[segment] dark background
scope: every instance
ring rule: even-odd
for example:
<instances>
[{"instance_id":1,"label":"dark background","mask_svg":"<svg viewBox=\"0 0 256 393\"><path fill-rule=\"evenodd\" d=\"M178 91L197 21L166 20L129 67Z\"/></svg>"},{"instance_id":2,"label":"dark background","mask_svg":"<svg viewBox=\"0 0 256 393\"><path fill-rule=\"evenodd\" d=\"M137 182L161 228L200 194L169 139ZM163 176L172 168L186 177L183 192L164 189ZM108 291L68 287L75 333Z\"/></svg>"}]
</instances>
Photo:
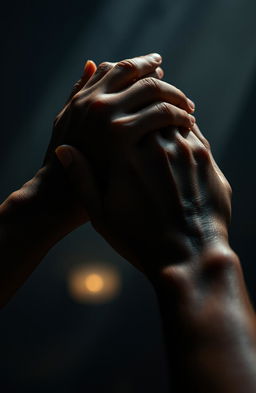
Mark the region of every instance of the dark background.
<instances>
[{"instance_id":1,"label":"dark background","mask_svg":"<svg viewBox=\"0 0 256 393\"><path fill-rule=\"evenodd\" d=\"M254 259L255 192L256 182L254 171L256 157L255 152L256 132L255 117L256 95L256 3L252 0L142 0L134 1L107 0L93 1L13 1L1 7L1 91L2 101L0 154L1 200L29 179L40 166L50 136L52 121L66 99L74 82L80 77L85 59L93 59L98 64L104 60L115 61L124 58L156 51L164 56L165 79L185 91L197 104L196 117L202 130L210 141L217 160L234 188L231 240L233 247L240 255L251 297L255 303L256 265ZM111 393L168 393L160 320L154 292L144 277L116 254L87 224L70 235L53 249L28 281L0 314L0 352L1 364L0 391L6 393L12 392ZM119 272L122 282L121 293L113 300L105 304L93 305L76 303L70 296L67 287L69 267L81 262L85 264L97 261L108 263Z\"/></svg>"}]
</instances>

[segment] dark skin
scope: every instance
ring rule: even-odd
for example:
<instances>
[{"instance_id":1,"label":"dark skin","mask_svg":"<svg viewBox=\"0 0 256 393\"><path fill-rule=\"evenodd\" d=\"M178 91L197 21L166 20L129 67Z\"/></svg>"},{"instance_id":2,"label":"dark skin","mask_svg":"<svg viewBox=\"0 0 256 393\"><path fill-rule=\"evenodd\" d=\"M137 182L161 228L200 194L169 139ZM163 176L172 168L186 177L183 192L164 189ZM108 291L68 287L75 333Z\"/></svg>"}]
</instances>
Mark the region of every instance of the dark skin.
<instances>
[{"instance_id":1,"label":"dark skin","mask_svg":"<svg viewBox=\"0 0 256 393\"><path fill-rule=\"evenodd\" d=\"M150 125L154 122L160 126L171 124L175 120L181 127L190 128L196 120L188 113L193 111L189 100L181 91L157 79L163 77L163 72L160 66L162 57L153 54L123 61L116 64L104 63L97 68L93 62L89 62L80 81L76 84L70 98L55 120L52 138L42 167L29 182L9 196L0 207L1 230L0 245L3 262L0 266L0 303L2 307L28 277L51 247L67 234L88 221L88 216L86 208L75 192L71 188L64 172L54 152L57 146L66 143L71 143L87 152L95 166L95 171L99 171L101 160L100 149L109 147L109 152L122 142L126 144L127 152L131 146L124 140L120 142L115 123L129 115L135 117L133 135L137 134L139 127L144 133L143 125L150 117ZM165 110L161 111L155 110L164 101L170 110L168 116ZM131 100L139 110L130 107ZM142 111L150 103L149 111ZM105 141L101 145L98 141Z\"/></svg>"},{"instance_id":2,"label":"dark skin","mask_svg":"<svg viewBox=\"0 0 256 393\"><path fill-rule=\"evenodd\" d=\"M161 77L160 61L147 56L116 65L106 64L97 71L91 62L91 75L78 84L66 106L56 119L53 136L43 166L33 179L9 197L1 206L0 213L2 225L1 249L4 257L1 266L1 305L5 304L14 291L18 288L52 246L67 233L90 219L94 227L117 251L145 274L154 286L162 314L166 337L166 347L177 392L250 393L256 391L256 331L255 318L245 287L238 257L230 247L228 240L228 227L231 209L230 186L214 161L208 143L194 123L192 103L183 93L171 86L147 76L151 75ZM169 126L173 127L160 132L156 130ZM57 147L56 154L64 169L53 154Z\"/></svg>"},{"instance_id":3,"label":"dark skin","mask_svg":"<svg viewBox=\"0 0 256 393\"><path fill-rule=\"evenodd\" d=\"M228 240L228 229L231 213L231 187L213 159L209 145L195 124L191 133L174 128L168 131L151 133L137 140L128 156L118 151L112 153L107 182L103 189L100 178L95 176L88 159L73 147L67 146L58 147L64 157L67 152L72 158L65 171L76 189L80 188L81 200L84 200L90 218L94 227L119 253L145 274L154 286L162 314L172 381L177 392L209 393L252 393L256 391L256 323L254 311L250 303L244 281L239 259L230 246Z\"/></svg>"}]
</instances>

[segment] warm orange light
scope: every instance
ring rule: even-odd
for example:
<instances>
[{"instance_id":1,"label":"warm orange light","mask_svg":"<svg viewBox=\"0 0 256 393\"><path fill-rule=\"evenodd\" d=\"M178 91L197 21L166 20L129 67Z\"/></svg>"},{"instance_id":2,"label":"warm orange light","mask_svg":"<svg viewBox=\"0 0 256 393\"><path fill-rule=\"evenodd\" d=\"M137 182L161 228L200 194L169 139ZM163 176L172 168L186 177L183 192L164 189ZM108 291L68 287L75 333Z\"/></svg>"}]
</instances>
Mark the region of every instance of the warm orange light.
<instances>
[{"instance_id":1,"label":"warm orange light","mask_svg":"<svg viewBox=\"0 0 256 393\"><path fill-rule=\"evenodd\" d=\"M75 301L87 303L103 303L111 300L117 296L120 290L121 284L121 279L118 270L110 265L97 263L89 265L79 265L73 268L69 276L69 282L68 284L70 293Z\"/></svg>"},{"instance_id":2,"label":"warm orange light","mask_svg":"<svg viewBox=\"0 0 256 393\"><path fill-rule=\"evenodd\" d=\"M87 289L91 292L95 293L99 292L103 289L104 285L104 281L102 277L98 274L89 274L85 279L85 285Z\"/></svg>"}]
</instances>

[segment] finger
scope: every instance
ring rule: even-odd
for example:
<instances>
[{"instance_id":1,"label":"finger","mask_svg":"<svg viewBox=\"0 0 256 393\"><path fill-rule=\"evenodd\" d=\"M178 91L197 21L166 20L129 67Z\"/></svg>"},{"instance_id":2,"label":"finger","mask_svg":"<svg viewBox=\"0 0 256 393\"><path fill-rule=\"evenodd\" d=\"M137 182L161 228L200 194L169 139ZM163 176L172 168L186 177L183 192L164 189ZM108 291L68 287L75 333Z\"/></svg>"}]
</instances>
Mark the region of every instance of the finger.
<instances>
[{"instance_id":1,"label":"finger","mask_svg":"<svg viewBox=\"0 0 256 393\"><path fill-rule=\"evenodd\" d=\"M67 177L70 183L80 200L84 204L90 218L92 215L95 219L100 214L101 206L99 194L95 179L93 175L88 161L84 155L77 149L72 146L68 145L60 145L55 151L56 156L62 165L65 171Z\"/></svg>"},{"instance_id":2,"label":"finger","mask_svg":"<svg viewBox=\"0 0 256 393\"><path fill-rule=\"evenodd\" d=\"M220 176L220 177L224 177L223 173L222 172L216 162L213 156L211 151L210 144L206 138L204 136L200 130L197 124L195 124L192 129L193 133L200 141L209 153L210 158L213 165L216 170Z\"/></svg>"},{"instance_id":3,"label":"finger","mask_svg":"<svg viewBox=\"0 0 256 393\"><path fill-rule=\"evenodd\" d=\"M97 69L97 67L95 63L91 60L88 60L85 64L83 74L80 79L81 80L77 81L73 88L68 101L76 94L80 91L87 82L90 79Z\"/></svg>"},{"instance_id":4,"label":"finger","mask_svg":"<svg viewBox=\"0 0 256 393\"><path fill-rule=\"evenodd\" d=\"M130 84L139 79L155 71L157 67L161 64L162 60L161 56L158 54L149 54L149 55L138 57L131 59L124 60L117 63L113 69L108 73L104 79L105 93L111 93L119 91L125 88Z\"/></svg>"},{"instance_id":5,"label":"finger","mask_svg":"<svg viewBox=\"0 0 256 393\"><path fill-rule=\"evenodd\" d=\"M187 111L189 113L193 113L194 111L190 103L190 101L182 91L171 85L165 82L152 77L148 77L136 82L136 83L124 91L118 94L119 103L120 107L125 109L128 113L133 111L138 110L154 102L161 101L167 102Z\"/></svg>"},{"instance_id":6,"label":"finger","mask_svg":"<svg viewBox=\"0 0 256 393\"><path fill-rule=\"evenodd\" d=\"M209 148L209 143L208 141L204 136L200 130L197 124L196 123L193 127L192 132L193 130L193 132L196 136L203 144L205 147Z\"/></svg>"},{"instance_id":7,"label":"finger","mask_svg":"<svg viewBox=\"0 0 256 393\"><path fill-rule=\"evenodd\" d=\"M144 77L152 77L158 79L162 79L164 76L164 72L162 68L161 67L157 67L155 71L154 72L147 75Z\"/></svg>"},{"instance_id":8,"label":"finger","mask_svg":"<svg viewBox=\"0 0 256 393\"><path fill-rule=\"evenodd\" d=\"M193 154L197 163L199 178L201 181L201 185L202 189L206 187L210 178L214 179L214 176L217 175L219 179L230 193L231 195L232 190L230 184L216 162L212 154L209 146L209 142L203 137L203 140L200 139L201 133L197 126L197 131L199 131L199 137L193 132L190 133L187 139L190 144L191 148L192 148ZM205 146L205 141L208 143Z\"/></svg>"},{"instance_id":9,"label":"finger","mask_svg":"<svg viewBox=\"0 0 256 393\"><path fill-rule=\"evenodd\" d=\"M100 80L114 67L116 63L106 62L102 62L98 67L95 73L94 74L87 83L86 82L85 88L88 88L94 85Z\"/></svg>"},{"instance_id":10,"label":"finger","mask_svg":"<svg viewBox=\"0 0 256 393\"><path fill-rule=\"evenodd\" d=\"M194 156L201 169L207 172L210 162L215 170L221 180L225 179L225 181L227 181L225 177L220 169L217 164L213 156L212 155L209 145L209 143L206 139L206 138L202 136L202 134L197 126L193 126L193 130L196 130L196 132L191 132L187 135L186 139L190 146Z\"/></svg>"},{"instance_id":11,"label":"finger","mask_svg":"<svg viewBox=\"0 0 256 393\"><path fill-rule=\"evenodd\" d=\"M97 70L93 76L87 83L87 84L83 87L88 88L94 85L104 77L116 64L116 63L105 62L100 64ZM157 79L162 79L164 75L164 72L162 68L161 67L157 67L153 73L147 75L147 77L153 77ZM132 84L134 82L133 80Z\"/></svg>"},{"instance_id":12,"label":"finger","mask_svg":"<svg viewBox=\"0 0 256 393\"><path fill-rule=\"evenodd\" d=\"M208 153L208 155L212 164L216 171L223 183L224 182L225 184L225 180L228 184L228 182L223 173L216 162L212 154L209 142L208 141L204 136L200 130L197 124L195 124L192 129L193 132L192 132L190 136L189 134L190 140L195 140L195 138L199 138L198 139L204 147ZM207 154L205 154L204 155L207 159ZM204 162L207 163L207 161Z\"/></svg>"},{"instance_id":13,"label":"finger","mask_svg":"<svg viewBox=\"0 0 256 393\"><path fill-rule=\"evenodd\" d=\"M89 79L93 76L97 69L97 67L95 63L91 60L89 60L85 63L84 70L82 77L82 81L83 85L87 83Z\"/></svg>"},{"instance_id":14,"label":"finger","mask_svg":"<svg viewBox=\"0 0 256 393\"><path fill-rule=\"evenodd\" d=\"M168 157L174 174L175 174L175 178L178 185L179 192L181 197L189 201L189 203L183 206L186 211L186 213L192 214L195 213L195 203L198 199L197 200L198 195L197 178L195 170L195 160L193 154L193 148L197 141L202 145L192 132L189 133L187 138L184 138L177 128L174 133L173 142L169 144L176 146L176 152L174 160L173 158L173 154L168 153ZM189 137L192 133L196 140L196 142L193 138L190 142ZM167 151L169 150L167 144Z\"/></svg>"},{"instance_id":15,"label":"finger","mask_svg":"<svg viewBox=\"0 0 256 393\"><path fill-rule=\"evenodd\" d=\"M118 132L128 131L128 135L130 135L132 139L138 140L147 133L153 131L169 126L180 127L191 129L196 121L194 117L183 110L171 104L164 102L160 102L138 112L134 115L132 115L114 119L112 122L114 129Z\"/></svg>"}]
</instances>

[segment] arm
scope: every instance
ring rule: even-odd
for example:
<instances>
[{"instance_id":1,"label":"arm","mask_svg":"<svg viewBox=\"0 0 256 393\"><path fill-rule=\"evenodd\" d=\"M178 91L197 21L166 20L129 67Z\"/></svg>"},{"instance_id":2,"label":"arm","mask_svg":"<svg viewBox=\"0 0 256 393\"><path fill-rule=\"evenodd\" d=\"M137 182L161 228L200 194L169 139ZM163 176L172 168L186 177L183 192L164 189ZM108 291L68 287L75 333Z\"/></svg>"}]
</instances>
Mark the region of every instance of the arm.
<instances>
[{"instance_id":1,"label":"arm","mask_svg":"<svg viewBox=\"0 0 256 393\"><path fill-rule=\"evenodd\" d=\"M15 291L19 288L40 262L45 255L54 244L68 233L84 223L88 220L86 210L77 204L77 198L71 192L64 173L61 167L56 159L48 160L46 159L43 167L37 172L33 178L16 191L11 194L0 206L0 289L0 307L4 306ZM96 66L92 61L88 61L85 66L83 74L80 80L74 86L68 102L78 93L96 71ZM52 149L49 146L48 155Z\"/></svg>"},{"instance_id":2,"label":"arm","mask_svg":"<svg viewBox=\"0 0 256 393\"><path fill-rule=\"evenodd\" d=\"M231 212L231 190L227 181L215 163L208 143L195 125L192 132L184 132L174 128L169 132L156 133L149 135L134 146L130 156L118 155L112 157L111 173L104 193L102 193L99 180L93 176L90 164L78 151L68 147L73 157L73 164L66 170L71 180L81 183L84 176L91 181L84 182L81 191L93 224L96 228L120 254L145 273L154 286L160 304L166 338L166 347L170 365L170 373L177 392L214 393L252 393L256 391L256 326L254 313L248 298L238 257L231 249L228 240L228 228ZM88 198L91 192L94 196L93 204Z\"/></svg>"},{"instance_id":3,"label":"arm","mask_svg":"<svg viewBox=\"0 0 256 393\"><path fill-rule=\"evenodd\" d=\"M175 392L218 393L226 392L239 393L254 393L256 386L256 324L254 312L248 298L238 257L233 253L228 244L218 243L211 245L205 245L205 250L194 261L190 260L185 261L185 266L177 270L170 265L161 272L161 277L155 286L163 321L166 343L167 356L169 361L169 373ZM192 273L191 268L195 263L199 266Z\"/></svg>"},{"instance_id":4,"label":"arm","mask_svg":"<svg viewBox=\"0 0 256 393\"><path fill-rule=\"evenodd\" d=\"M193 117L188 114L191 110L188 99L180 92L160 81L154 82L154 77L162 78L163 73L160 68L161 60L160 55L148 55L137 58L120 62L115 65L110 63L101 63L96 72L96 66L90 61L81 80L75 87L71 96L66 105L55 120L53 133L43 166L34 177L19 190L10 195L0 208L0 248L1 252L0 265L0 303L2 307L31 273L51 247L64 236L88 220L86 207L80 199L78 194L70 188L65 172L54 154L56 147L61 144L71 143L87 152L95 166L95 171L101 175L103 181L107 170L108 156L118 143L124 144L128 150L127 136L117 134L115 123L129 117L143 122L146 116L152 115L154 106L145 114L136 111L156 102L162 101L164 97L167 102L178 101L182 109L172 106L173 115L181 126L188 127L194 123ZM169 119L163 114L159 120L161 125L169 125ZM147 97L143 91L140 79L146 78L144 83L148 91ZM131 101L136 108L130 106ZM101 171L104 164L105 172Z\"/></svg>"},{"instance_id":5,"label":"arm","mask_svg":"<svg viewBox=\"0 0 256 393\"><path fill-rule=\"evenodd\" d=\"M44 167L28 182L20 189L11 194L0 206L0 248L1 252L0 265L0 306L4 305L12 295L23 283L36 267L41 260L53 245L71 231L80 225L87 221L86 211L81 215L81 211L76 208L74 196L70 192L62 169L57 162L53 171L53 165L50 170Z\"/></svg>"}]
</instances>

